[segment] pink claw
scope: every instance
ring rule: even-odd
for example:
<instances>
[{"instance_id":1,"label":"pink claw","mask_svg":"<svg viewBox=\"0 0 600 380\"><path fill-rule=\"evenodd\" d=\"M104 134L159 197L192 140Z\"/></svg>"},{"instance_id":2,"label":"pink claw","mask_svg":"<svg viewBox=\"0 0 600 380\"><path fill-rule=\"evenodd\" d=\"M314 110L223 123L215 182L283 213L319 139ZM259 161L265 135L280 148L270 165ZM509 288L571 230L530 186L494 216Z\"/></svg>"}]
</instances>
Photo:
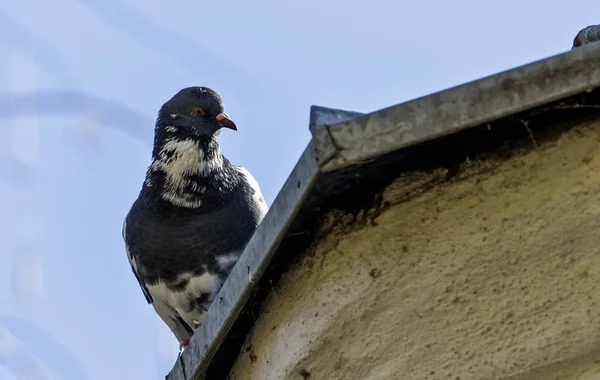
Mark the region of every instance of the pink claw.
<instances>
[{"instance_id":1,"label":"pink claw","mask_svg":"<svg viewBox=\"0 0 600 380\"><path fill-rule=\"evenodd\" d=\"M188 346L191 338L191 336L187 338L181 342L179 347L181 351L184 347Z\"/></svg>"}]
</instances>

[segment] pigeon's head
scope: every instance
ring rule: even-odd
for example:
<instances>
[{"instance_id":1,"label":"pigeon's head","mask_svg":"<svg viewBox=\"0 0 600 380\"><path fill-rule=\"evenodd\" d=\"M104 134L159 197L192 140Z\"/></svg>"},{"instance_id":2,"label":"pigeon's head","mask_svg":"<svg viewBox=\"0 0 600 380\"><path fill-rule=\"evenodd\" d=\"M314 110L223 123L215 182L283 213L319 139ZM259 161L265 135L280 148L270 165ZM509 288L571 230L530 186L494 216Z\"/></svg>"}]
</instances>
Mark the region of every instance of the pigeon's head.
<instances>
[{"instance_id":1,"label":"pigeon's head","mask_svg":"<svg viewBox=\"0 0 600 380\"><path fill-rule=\"evenodd\" d=\"M162 106L159 112L157 123L158 128L175 128L175 132L200 137L211 137L216 134L223 127L234 130L238 130L235 124L224 112L224 108L222 100L219 94L215 91L206 87L189 87L181 90Z\"/></svg>"}]
</instances>

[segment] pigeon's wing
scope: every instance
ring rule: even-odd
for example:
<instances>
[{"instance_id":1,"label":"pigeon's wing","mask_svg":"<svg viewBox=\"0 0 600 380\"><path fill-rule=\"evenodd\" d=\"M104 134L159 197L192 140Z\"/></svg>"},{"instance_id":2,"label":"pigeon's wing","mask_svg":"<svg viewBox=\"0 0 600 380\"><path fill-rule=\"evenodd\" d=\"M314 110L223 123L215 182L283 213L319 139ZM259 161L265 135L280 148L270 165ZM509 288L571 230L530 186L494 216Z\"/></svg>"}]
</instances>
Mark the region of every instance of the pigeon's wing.
<instances>
[{"instance_id":1,"label":"pigeon's wing","mask_svg":"<svg viewBox=\"0 0 600 380\"><path fill-rule=\"evenodd\" d=\"M167 325L179 341L181 342L193 334L193 330L187 325L179 315L176 310L171 307L161 299L154 299L145 283L137 271L137 266L135 260L130 251L126 233L127 217L126 217L123 224L122 234L126 249L127 257L132 269L134 275L137 280L148 303L152 305L159 316Z\"/></svg>"},{"instance_id":2,"label":"pigeon's wing","mask_svg":"<svg viewBox=\"0 0 600 380\"><path fill-rule=\"evenodd\" d=\"M181 317L175 310L160 299L156 299L152 304L155 310L159 316L165 323L173 333L179 342L183 342L187 338L193 334L193 330Z\"/></svg>"},{"instance_id":3,"label":"pigeon's wing","mask_svg":"<svg viewBox=\"0 0 600 380\"><path fill-rule=\"evenodd\" d=\"M261 217L264 217L268 210L267 204L263 196L259 185L256 180L248 170L241 166L233 165L245 180L247 184L251 190L252 197L261 214Z\"/></svg>"},{"instance_id":4,"label":"pigeon's wing","mask_svg":"<svg viewBox=\"0 0 600 380\"><path fill-rule=\"evenodd\" d=\"M131 266L133 273L139 284L148 303L151 304L154 302L145 283L141 278L137 271L137 266L134 258L130 252L129 245L126 236L127 216L123 223L122 234L125 245L126 252L128 260Z\"/></svg>"}]
</instances>

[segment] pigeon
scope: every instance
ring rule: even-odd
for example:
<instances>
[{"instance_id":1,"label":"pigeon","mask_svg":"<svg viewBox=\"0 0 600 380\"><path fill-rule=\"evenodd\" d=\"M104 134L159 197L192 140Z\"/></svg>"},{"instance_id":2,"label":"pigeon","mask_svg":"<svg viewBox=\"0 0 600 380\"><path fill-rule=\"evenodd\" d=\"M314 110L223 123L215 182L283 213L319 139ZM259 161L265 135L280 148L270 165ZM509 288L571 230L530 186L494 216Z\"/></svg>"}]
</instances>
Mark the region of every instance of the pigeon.
<instances>
[{"instance_id":1,"label":"pigeon","mask_svg":"<svg viewBox=\"0 0 600 380\"><path fill-rule=\"evenodd\" d=\"M600 39L600 25L591 25L579 31L574 39L572 49L591 43L596 42Z\"/></svg>"},{"instance_id":2,"label":"pigeon","mask_svg":"<svg viewBox=\"0 0 600 380\"><path fill-rule=\"evenodd\" d=\"M180 350L189 344L190 338L198 327L245 246L268 211L267 205L256 180L244 167L231 164L221 151L219 139L221 128L237 131L237 126L224 111L224 106L220 95L211 88L196 86L182 89L161 107L155 126L152 158L140 192L124 220L122 234L129 263L147 301L170 329L180 343Z\"/></svg>"}]
</instances>

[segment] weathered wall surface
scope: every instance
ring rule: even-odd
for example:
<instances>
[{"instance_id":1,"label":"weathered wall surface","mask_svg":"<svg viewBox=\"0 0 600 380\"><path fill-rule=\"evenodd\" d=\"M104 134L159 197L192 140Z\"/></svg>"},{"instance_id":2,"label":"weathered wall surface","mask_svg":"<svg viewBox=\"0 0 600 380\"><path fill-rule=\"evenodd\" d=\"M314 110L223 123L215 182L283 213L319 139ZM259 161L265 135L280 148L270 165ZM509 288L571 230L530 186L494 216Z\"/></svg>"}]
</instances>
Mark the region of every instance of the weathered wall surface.
<instances>
[{"instance_id":1,"label":"weathered wall surface","mask_svg":"<svg viewBox=\"0 0 600 380\"><path fill-rule=\"evenodd\" d=\"M330 215L336 226L323 226L323 238L316 242L298 265L285 276L268 300L230 376L229 380L320 379L330 380L429 379L600 379L600 122L586 124L536 148L515 153L511 158L494 158L466 163L456 178L427 191L419 191L419 186L444 172L399 179L385 191L386 209L367 224L346 215Z\"/></svg>"}]
</instances>

